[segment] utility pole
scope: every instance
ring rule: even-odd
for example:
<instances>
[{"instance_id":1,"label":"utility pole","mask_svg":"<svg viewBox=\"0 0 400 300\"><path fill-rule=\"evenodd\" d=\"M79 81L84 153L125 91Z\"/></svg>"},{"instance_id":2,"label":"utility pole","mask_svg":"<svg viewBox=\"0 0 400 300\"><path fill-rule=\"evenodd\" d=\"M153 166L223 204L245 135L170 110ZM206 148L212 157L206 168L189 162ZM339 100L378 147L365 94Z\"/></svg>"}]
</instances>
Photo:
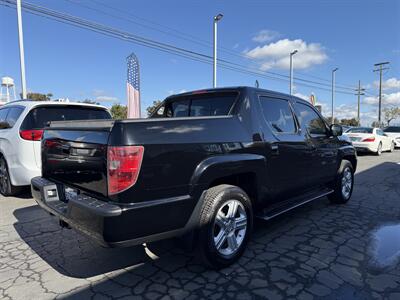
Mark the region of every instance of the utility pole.
<instances>
[{"instance_id":1,"label":"utility pole","mask_svg":"<svg viewBox=\"0 0 400 300\"><path fill-rule=\"evenodd\" d=\"M358 100L357 104L358 102L357 111L357 123L359 127L360 125L360 97L361 95L365 95L364 91L366 90L363 88L361 88L361 83L359 79L358 85L358 89L356 89L357 93L356 95L358 95Z\"/></svg>"},{"instance_id":2,"label":"utility pole","mask_svg":"<svg viewBox=\"0 0 400 300\"><path fill-rule=\"evenodd\" d=\"M221 20L223 16L222 14L217 14L219 15L214 16L213 21L214 42L213 64L213 88L216 88L217 84L217 22Z\"/></svg>"},{"instance_id":3,"label":"utility pole","mask_svg":"<svg viewBox=\"0 0 400 300\"><path fill-rule=\"evenodd\" d=\"M339 69L337 68L336 68L332 70L332 85L331 90L332 88L332 94L331 113L331 124L334 124L334 106L335 90L335 72Z\"/></svg>"},{"instance_id":4,"label":"utility pole","mask_svg":"<svg viewBox=\"0 0 400 300\"><path fill-rule=\"evenodd\" d=\"M379 100L378 117L378 121L380 128L381 126L381 117L382 99L382 72L383 70L387 70L390 68L388 67L384 67L384 66L389 64L389 62L380 62L382 63L377 63L373 65L379 69L377 69L372 70L375 72L379 71L379 77L380 75L379 84Z\"/></svg>"},{"instance_id":5,"label":"utility pole","mask_svg":"<svg viewBox=\"0 0 400 300\"><path fill-rule=\"evenodd\" d=\"M22 22L21 5L21 0L17 0L17 12L18 28L19 44L20 60L21 78L22 94L22 98L25 99L27 98L26 86L25 71L24 49L23 36Z\"/></svg>"}]
</instances>

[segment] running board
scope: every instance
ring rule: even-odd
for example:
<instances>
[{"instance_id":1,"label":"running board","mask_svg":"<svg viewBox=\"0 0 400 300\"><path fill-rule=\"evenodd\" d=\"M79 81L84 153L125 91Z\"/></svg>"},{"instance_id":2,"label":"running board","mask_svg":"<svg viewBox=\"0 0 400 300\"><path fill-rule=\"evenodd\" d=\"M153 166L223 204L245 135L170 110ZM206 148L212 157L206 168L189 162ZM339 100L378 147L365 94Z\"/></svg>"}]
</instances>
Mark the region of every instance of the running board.
<instances>
[{"instance_id":1,"label":"running board","mask_svg":"<svg viewBox=\"0 0 400 300\"><path fill-rule=\"evenodd\" d=\"M330 189L325 189L317 192L309 193L300 200L290 200L277 207L263 210L263 214L259 214L255 216L260 219L269 220L281 214L285 213L289 211L305 204L321 198L330 194L334 192L334 190Z\"/></svg>"}]
</instances>

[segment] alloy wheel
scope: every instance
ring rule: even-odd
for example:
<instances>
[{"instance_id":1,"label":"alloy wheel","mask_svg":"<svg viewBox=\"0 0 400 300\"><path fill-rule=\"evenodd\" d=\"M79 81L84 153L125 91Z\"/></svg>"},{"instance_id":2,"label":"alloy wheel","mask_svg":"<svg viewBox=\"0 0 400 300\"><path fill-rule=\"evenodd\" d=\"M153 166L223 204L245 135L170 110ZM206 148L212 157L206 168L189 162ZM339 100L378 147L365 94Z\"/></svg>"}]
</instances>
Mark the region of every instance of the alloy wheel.
<instances>
[{"instance_id":1,"label":"alloy wheel","mask_svg":"<svg viewBox=\"0 0 400 300\"><path fill-rule=\"evenodd\" d=\"M347 200L348 199L350 198L350 195L352 187L353 179L351 171L349 167L346 167L343 172L342 181L342 194L343 198Z\"/></svg>"},{"instance_id":2,"label":"alloy wheel","mask_svg":"<svg viewBox=\"0 0 400 300\"><path fill-rule=\"evenodd\" d=\"M247 216L245 208L240 201L232 199L224 203L218 211L215 218L213 229L213 236L214 244L220 255L227 256L232 256L237 252L243 242L246 235L247 227Z\"/></svg>"}]
</instances>

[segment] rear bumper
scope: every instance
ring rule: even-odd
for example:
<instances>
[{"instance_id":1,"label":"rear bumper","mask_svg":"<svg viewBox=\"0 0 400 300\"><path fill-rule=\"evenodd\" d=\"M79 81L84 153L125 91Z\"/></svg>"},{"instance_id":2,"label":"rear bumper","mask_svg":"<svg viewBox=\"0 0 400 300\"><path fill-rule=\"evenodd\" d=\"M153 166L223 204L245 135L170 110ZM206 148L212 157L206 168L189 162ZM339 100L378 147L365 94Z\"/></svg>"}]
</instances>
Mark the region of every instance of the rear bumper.
<instances>
[{"instance_id":1,"label":"rear bumper","mask_svg":"<svg viewBox=\"0 0 400 300\"><path fill-rule=\"evenodd\" d=\"M75 196L65 196L64 186L41 177L34 177L31 182L32 194L36 201L42 208L61 219L73 228L89 236L105 246L116 247L130 246L183 234L192 228L195 223L195 215L194 211L197 205L189 195L171 198L154 200L143 203L136 203L125 205L102 201L88 195L81 193ZM57 189L57 198L44 197L53 189Z\"/></svg>"},{"instance_id":2,"label":"rear bumper","mask_svg":"<svg viewBox=\"0 0 400 300\"><path fill-rule=\"evenodd\" d=\"M373 143L361 142L352 142L353 146L355 147L357 151L364 152L377 152L378 144Z\"/></svg>"}]
</instances>

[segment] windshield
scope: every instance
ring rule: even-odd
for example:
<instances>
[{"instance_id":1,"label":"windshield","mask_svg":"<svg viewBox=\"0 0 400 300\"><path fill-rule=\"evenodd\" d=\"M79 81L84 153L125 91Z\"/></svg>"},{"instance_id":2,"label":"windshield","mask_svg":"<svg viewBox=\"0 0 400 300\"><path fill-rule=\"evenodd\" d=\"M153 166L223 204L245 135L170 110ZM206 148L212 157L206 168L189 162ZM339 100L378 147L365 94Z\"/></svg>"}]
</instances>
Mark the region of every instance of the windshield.
<instances>
[{"instance_id":1,"label":"windshield","mask_svg":"<svg viewBox=\"0 0 400 300\"><path fill-rule=\"evenodd\" d=\"M348 133L367 133L372 134L373 132L373 128L361 127L357 128L351 128L347 131L345 132Z\"/></svg>"}]
</instances>

